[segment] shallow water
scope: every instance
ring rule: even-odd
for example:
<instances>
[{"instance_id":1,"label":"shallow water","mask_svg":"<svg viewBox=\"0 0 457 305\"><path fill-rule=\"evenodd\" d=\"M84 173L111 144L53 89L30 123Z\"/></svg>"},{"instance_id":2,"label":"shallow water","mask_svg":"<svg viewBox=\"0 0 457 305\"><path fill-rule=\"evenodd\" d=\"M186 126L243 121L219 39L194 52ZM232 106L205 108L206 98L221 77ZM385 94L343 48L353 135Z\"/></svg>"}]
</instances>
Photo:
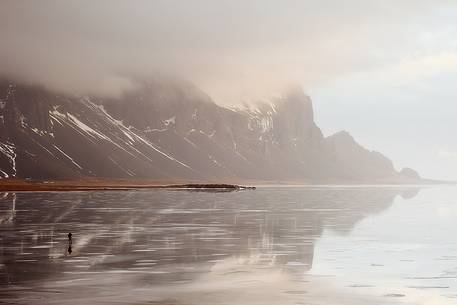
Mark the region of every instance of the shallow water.
<instances>
[{"instance_id":1,"label":"shallow water","mask_svg":"<svg viewBox=\"0 0 457 305\"><path fill-rule=\"evenodd\" d=\"M23 193L0 194L0 303L25 304L326 304L457 304L457 188L453 187L341 187L263 187L253 191L229 192L199 192L164 190L138 191ZM67 232L72 232L72 244L68 242Z\"/></svg>"}]
</instances>

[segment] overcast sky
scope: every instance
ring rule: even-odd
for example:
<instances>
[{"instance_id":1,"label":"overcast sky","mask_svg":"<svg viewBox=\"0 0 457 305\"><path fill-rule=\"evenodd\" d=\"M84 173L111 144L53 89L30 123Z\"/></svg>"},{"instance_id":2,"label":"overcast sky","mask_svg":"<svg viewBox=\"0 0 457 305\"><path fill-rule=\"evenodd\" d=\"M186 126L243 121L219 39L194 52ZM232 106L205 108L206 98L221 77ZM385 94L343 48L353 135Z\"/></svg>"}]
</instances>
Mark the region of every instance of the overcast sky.
<instances>
[{"instance_id":1,"label":"overcast sky","mask_svg":"<svg viewBox=\"0 0 457 305\"><path fill-rule=\"evenodd\" d=\"M42 84L52 89L74 93L93 93L114 95L135 85L131 80L131 75L153 77L165 73L189 79L211 95L220 104L231 104L268 97L290 83L299 83L313 99L318 123L326 135L342 129L348 130L363 146L381 151L393 160L397 168L410 165L426 177L457 180L457 105L456 101L457 57L457 1L385 0L314 0L231 0L95 1L1 0L0 5L0 73L8 77Z\"/></svg>"}]
</instances>

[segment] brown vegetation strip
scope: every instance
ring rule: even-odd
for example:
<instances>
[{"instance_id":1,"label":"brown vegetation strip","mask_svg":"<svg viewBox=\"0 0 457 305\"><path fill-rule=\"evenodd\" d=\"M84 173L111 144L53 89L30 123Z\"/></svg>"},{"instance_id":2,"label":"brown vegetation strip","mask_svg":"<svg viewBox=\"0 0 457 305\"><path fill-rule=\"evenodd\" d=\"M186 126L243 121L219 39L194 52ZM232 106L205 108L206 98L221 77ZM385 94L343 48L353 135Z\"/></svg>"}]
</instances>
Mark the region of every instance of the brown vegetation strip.
<instances>
[{"instance_id":1,"label":"brown vegetation strip","mask_svg":"<svg viewBox=\"0 0 457 305\"><path fill-rule=\"evenodd\" d=\"M171 184L149 183L134 181L99 180L79 181L31 181L16 179L5 179L0 181L0 191L81 191L104 190L121 190L144 189L218 189L231 190L254 189L256 187L249 187L232 184L204 184L200 183L178 184Z\"/></svg>"}]
</instances>

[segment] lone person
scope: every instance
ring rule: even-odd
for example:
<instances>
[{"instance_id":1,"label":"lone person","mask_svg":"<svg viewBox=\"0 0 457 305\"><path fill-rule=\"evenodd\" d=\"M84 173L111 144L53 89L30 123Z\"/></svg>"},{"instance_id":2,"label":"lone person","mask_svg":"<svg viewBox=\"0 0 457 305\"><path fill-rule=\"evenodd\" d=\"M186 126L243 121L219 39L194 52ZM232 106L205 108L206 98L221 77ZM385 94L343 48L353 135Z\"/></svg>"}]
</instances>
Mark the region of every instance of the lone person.
<instances>
[{"instance_id":1,"label":"lone person","mask_svg":"<svg viewBox=\"0 0 457 305\"><path fill-rule=\"evenodd\" d=\"M71 256L72 250L72 234L71 232L67 234L68 238L68 250L67 248L68 254L70 254Z\"/></svg>"}]
</instances>

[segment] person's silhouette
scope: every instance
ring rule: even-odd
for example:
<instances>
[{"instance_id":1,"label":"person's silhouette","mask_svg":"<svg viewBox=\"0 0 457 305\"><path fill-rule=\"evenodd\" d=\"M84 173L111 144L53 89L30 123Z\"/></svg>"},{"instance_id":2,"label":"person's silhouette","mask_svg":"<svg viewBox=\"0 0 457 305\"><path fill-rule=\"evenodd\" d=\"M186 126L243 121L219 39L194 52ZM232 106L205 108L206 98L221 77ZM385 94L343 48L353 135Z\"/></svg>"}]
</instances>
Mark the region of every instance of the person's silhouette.
<instances>
[{"instance_id":1,"label":"person's silhouette","mask_svg":"<svg viewBox=\"0 0 457 305\"><path fill-rule=\"evenodd\" d=\"M68 238L68 254L71 254L72 252L72 234L71 232L67 234Z\"/></svg>"}]
</instances>

